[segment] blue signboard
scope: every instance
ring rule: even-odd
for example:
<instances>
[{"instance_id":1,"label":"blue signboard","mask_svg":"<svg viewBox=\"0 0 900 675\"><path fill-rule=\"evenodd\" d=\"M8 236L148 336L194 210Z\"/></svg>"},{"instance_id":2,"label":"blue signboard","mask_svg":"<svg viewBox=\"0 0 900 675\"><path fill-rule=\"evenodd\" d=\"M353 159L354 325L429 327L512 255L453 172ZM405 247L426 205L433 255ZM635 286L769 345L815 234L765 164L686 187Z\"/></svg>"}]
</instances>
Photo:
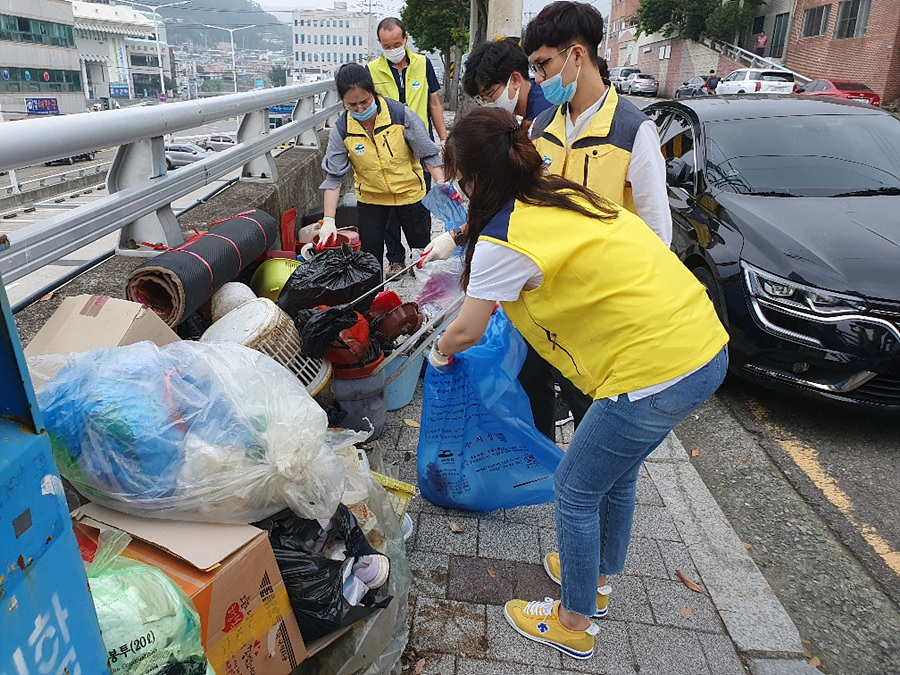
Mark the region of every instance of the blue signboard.
<instances>
[{"instance_id":1,"label":"blue signboard","mask_svg":"<svg viewBox=\"0 0 900 675\"><path fill-rule=\"evenodd\" d=\"M265 80L261 79L256 79L255 82L255 88L265 88Z\"/></svg>"},{"instance_id":2,"label":"blue signboard","mask_svg":"<svg viewBox=\"0 0 900 675\"><path fill-rule=\"evenodd\" d=\"M25 98L25 105L27 114L40 115L55 115L59 114L58 101L56 98Z\"/></svg>"},{"instance_id":3,"label":"blue signboard","mask_svg":"<svg viewBox=\"0 0 900 675\"><path fill-rule=\"evenodd\" d=\"M111 97L120 98L129 98L129 87L127 83L109 83L109 93Z\"/></svg>"},{"instance_id":4,"label":"blue signboard","mask_svg":"<svg viewBox=\"0 0 900 675\"><path fill-rule=\"evenodd\" d=\"M278 105L270 106L269 111L270 114L292 114L294 110L294 104L280 104Z\"/></svg>"}]
</instances>

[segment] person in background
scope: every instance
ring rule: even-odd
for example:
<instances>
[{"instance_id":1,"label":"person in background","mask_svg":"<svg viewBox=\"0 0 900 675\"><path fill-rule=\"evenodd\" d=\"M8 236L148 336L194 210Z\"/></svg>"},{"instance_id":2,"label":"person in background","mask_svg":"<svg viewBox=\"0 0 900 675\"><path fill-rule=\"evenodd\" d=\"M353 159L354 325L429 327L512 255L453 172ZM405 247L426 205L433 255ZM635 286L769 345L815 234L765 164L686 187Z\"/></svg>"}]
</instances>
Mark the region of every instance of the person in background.
<instances>
[{"instance_id":1,"label":"person in background","mask_svg":"<svg viewBox=\"0 0 900 675\"><path fill-rule=\"evenodd\" d=\"M707 90L710 95L715 95L718 83L718 79L714 69L710 71L710 72L704 83L703 88Z\"/></svg>"},{"instance_id":2,"label":"person in background","mask_svg":"<svg viewBox=\"0 0 900 675\"><path fill-rule=\"evenodd\" d=\"M474 49L467 58L463 84L464 91L480 105L499 107L512 113L520 119L531 121L538 115L552 106L544 97L541 89L529 75L528 60L518 43L511 38L483 43Z\"/></svg>"},{"instance_id":3,"label":"person in background","mask_svg":"<svg viewBox=\"0 0 900 675\"><path fill-rule=\"evenodd\" d=\"M437 182L443 182L441 150L430 138L422 121L409 107L377 94L370 72L362 65L350 63L341 66L335 77L337 91L346 109L331 129L322 168L326 176L319 188L325 191L323 224L319 234L319 244L327 244L336 237L335 216L343 176L352 168L355 178L361 249L383 261L385 229L390 212L394 208L410 246L423 247L428 243L431 229L431 216L421 202L425 194L423 171L423 163Z\"/></svg>"},{"instance_id":4,"label":"person in background","mask_svg":"<svg viewBox=\"0 0 900 675\"><path fill-rule=\"evenodd\" d=\"M765 49L767 45L767 37L763 30L759 32L761 33L758 34L755 46L755 52L758 56L763 57L765 52Z\"/></svg>"},{"instance_id":5,"label":"person in background","mask_svg":"<svg viewBox=\"0 0 900 675\"><path fill-rule=\"evenodd\" d=\"M442 107L438 94L440 87L433 65L424 55L411 52L408 47L408 35L401 20L395 17L386 17L378 25L375 33L384 53L368 64L378 94L406 105L426 124L430 137L434 138L432 131L436 131L439 140L442 144L447 136ZM404 270L406 254L401 241L399 220L393 213L386 230L387 257L389 264L388 275L394 275ZM430 175L425 173L425 190L430 189ZM416 248L407 240L411 248Z\"/></svg>"},{"instance_id":6,"label":"person in background","mask_svg":"<svg viewBox=\"0 0 900 675\"><path fill-rule=\"evenodd\" d=\"M674 253L633 213L558 175L544 175L544 160L510 112L480 107L454 127L445 149L446 174L455 177L470 200L468 236L462 280L466 295L459 315L433 344L428 361L436 368L453 368L452 357L479 342L498 301L512 322L534 349L592 401L554 475L554 505L559 552L548 553L543 564L551 579L561 584L561 601L507 601L504 611L507 621L519 634L581 660L592 656L597 628L590 619L608 614L610 591L608 576L623 572L631 532L637 480L642 463L676 425L709 398L726 376L728 337L704 289Z\"/></svg>"}]
</instances>

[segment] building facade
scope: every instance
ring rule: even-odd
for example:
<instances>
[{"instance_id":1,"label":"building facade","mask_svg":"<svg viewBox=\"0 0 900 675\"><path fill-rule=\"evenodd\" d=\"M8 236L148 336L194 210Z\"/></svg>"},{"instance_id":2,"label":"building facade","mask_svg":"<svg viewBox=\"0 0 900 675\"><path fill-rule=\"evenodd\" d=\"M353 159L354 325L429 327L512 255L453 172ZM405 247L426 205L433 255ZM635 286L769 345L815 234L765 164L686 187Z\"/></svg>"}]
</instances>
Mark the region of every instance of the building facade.
<instances>
[{"instance_id":1,"label":"building facade","mask_svg":"<svg viewBox=\"0 0 900 675\"><path fill-rule=\"evenodd\" d=\"M895 0L849 0L837 2L822 0L797 0L790 29L785 64L791 69L812 78L834 78L862 82L879 94L886 104L900 99L900 3Z\"/></svg>"},{"instance_id":2,"label":"building facade","mask_svg":"<svg viewBox=\"0 0 900 675\"><path fill-rule=\"evenodd\" d=\"M71 3L65 0L6 0L0 9L0 104L7 120L39 115L79 113L84 110L83 78L75 36L73 11Z\"/></svg>"},{"instance_id":3,"label":"building facade","mask_svg":"<svg viewBox=\"0 0 900 675\"><path fill-rule=\"evenodd\" d=\"M308 80L318 74L328 77L342 64L351 62L364 63L374 57L373 44L377 44L374 38L375 23L372 15L361 12L348 11L346 2L335 1L333 10L299 10L292 13L293 34L292 39L294 81Z\"/></svg>"}]
</instances>

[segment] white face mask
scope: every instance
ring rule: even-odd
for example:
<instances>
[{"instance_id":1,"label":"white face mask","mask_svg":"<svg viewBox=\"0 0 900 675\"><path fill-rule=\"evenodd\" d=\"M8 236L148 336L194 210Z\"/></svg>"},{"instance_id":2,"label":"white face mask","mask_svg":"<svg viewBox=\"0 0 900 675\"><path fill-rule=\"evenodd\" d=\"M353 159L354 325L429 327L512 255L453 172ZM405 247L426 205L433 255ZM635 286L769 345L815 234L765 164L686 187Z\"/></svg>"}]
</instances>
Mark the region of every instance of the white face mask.
<instances>
[{"instance_id":1,"label":"white face mask","mask_svg":"<svg viewBox=\"0 0 900 675\"><path fill-rule=\"evenodd\" d=\"M484 105L487 106L500 108L514 114L515 109L517 105L521 88L517 90L514 97L510 100L509 93L512 82L511 76L505 88L500 92L495 100Z\"/></svg>"},{"instance_id":2,"label":"white face mask","mask_svg":"<svg viewBox=\"0 0 900 675\"><path fill-rule=\"evenodd\" d=\"M399 63L405 58L406 54L406 50L405 46L401 46L393 49L383 50L384 55L390 62L395 63Z\"/></svg>"}]
</instances>

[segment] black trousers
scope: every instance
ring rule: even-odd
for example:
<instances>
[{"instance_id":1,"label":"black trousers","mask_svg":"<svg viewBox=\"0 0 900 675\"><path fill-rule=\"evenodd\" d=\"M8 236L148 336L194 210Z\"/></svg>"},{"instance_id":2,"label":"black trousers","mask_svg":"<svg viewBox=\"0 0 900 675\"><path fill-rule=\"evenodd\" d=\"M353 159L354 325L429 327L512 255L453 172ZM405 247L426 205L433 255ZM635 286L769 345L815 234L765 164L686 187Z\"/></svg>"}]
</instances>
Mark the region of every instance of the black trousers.
<instances>
[{"instance_id":1,"label":"black trousers","mask_svg":"<svg viewBox=\"0 0 900 675\"><path fill-rule=\"evenodd\" d=\"M559 384L563 397L568 403L572 412L576 429L593 401L576 387L541 356L529 344L526 358L518 378L529 399L536 427L543 434L555 442L555 407L554 380Z\"/></svg>"},{"instance_id":2,"label":"black trousers","mask_svg":"<svg viewBox=\"0 0 900 675\"><path fill-rule=\"evenodd\" d=\"M403 230L410 247L423 248L430 242L431 223L430 212L419 202L401 206L386 206L358 202L358 225L362 250L372 254L381 262L383 261L385 245L385 235L389 219L392 212L396 214L399 226Z\"/></svg>"},{"instance_id":3,"label":"black trousers","mask_svg":"<svg viewBox=\"0 0 900 675\"><path fill-rule=\"evenodd\" d=\"M389 263L397 263L404 264L405 268L406 253L401 240L401 227L400 222L395 212L392 212L388 221L385 236L385 240L387 251L387 259ZM425 167L423 162L424 177L426 192L430 190L431 186L431 175ZM411 244L407 238L408 245L412 248L420 248L422 247ZM429 232L429 242L430 240L430 230Z\"/></svg>"}]
</instances>

